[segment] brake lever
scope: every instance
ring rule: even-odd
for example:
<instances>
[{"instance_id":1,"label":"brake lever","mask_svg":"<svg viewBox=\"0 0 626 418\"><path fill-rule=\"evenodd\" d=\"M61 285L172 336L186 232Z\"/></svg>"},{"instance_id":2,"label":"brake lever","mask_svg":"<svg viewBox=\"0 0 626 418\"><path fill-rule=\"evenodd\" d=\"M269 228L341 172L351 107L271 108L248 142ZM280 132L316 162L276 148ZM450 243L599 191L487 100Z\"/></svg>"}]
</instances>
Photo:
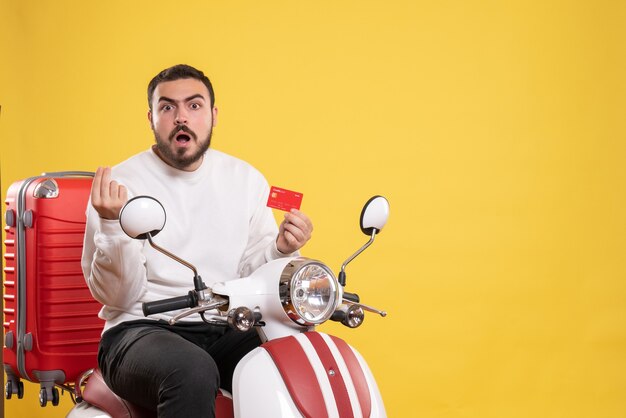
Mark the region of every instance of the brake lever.
<instances>
[{"instance_id":1,"label":"brake lever","mask_svg":"<svg viewBox=\"0 0 626 418\"><path fill-rule=\"evenodd\" d=\"M355 302L345 298L342 298L343 302L349 305L356 305L367 311L379 314L381 317L385 317L387 315L386 311L382 311L364 304Z\"/></svg>"},{"instance_id":2,"label":"brake lever","mask_svg":"<svg viewBox=\"0 0 626 418\"><path fill-rule=\"evenodd\" d=\"M173 325L181 319L196 313L204 312L205 311L215 309L221 306L228 304L228 299L225 299L219 296L214 296L210 302L205 302L200 305L182 312L168 320L169 325Z\"/></svg>"}]
</instances>

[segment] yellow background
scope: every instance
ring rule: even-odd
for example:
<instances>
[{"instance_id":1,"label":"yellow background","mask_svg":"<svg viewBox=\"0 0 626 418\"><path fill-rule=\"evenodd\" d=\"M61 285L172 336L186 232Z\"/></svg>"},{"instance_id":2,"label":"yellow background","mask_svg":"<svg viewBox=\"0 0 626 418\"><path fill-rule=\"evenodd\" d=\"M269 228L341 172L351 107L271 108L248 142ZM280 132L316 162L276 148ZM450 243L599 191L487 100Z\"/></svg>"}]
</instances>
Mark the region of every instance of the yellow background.
<instances>
[{"instance_id":1,"label":"yellow background","mask_svg":"<svg viewBox=\"0 0 626 418\"><path fill-rule=\"evenodd\" d=\"M145 90L148 80L162 68L182 62L202 68L214 82L220 115L213 146L247 160L261 170L272 184L304 193L303 209L315 222L314 237L304 252L336 267L366 240L357 229L360 207L372 194L383 194L391 201L391 219L373 247L349 266L347 290L360 292L363 301L389 311L387 319L369 315L363 327L352 331L336 325L323 328L344 337L365 356L377 378L390 417L626 417L626 84L626 1L567 1L522 0L506 1L353 1L214 1L104 1L0 0L0 121L2 194L13 181L49 170L93 170L99 165L112 165L151 145ZM67 394L59 407L38 407L36 386L28 386L27 399L4 401L7 417L63 417L70 405Z\"/></svg>"}]
</instances>

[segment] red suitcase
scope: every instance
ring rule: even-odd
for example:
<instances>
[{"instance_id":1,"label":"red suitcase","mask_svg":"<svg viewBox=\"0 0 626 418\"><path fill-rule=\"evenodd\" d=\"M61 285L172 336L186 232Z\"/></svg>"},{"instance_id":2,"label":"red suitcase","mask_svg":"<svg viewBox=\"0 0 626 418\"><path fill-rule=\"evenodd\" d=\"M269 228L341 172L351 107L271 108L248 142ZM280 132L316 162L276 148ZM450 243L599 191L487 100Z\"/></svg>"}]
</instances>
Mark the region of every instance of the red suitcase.
<instances>
[{"instance_id":1,"label":"red suitcase","mask_svg":"<svg viewBox=\"0 0 626 418\"><path fill-rule=\"evenodd\" d=\"M81 268L81 255L86 218L85 213L93 174L84 172L62 172L33 177L12 184L7 191L5 219L4 320L3 324L5 337L3 355L4 368L7 375L5 395L8 400L14 394L21 398L23 394L23 379L40 383L40 404L44 407L50 400L55 406L59 400L59 392L55 385L70 389L72 383L84 372L97 365L97 349L104 322L97 317L101 305L93 299L86 285Z\"/></svg>"}]
</instances>

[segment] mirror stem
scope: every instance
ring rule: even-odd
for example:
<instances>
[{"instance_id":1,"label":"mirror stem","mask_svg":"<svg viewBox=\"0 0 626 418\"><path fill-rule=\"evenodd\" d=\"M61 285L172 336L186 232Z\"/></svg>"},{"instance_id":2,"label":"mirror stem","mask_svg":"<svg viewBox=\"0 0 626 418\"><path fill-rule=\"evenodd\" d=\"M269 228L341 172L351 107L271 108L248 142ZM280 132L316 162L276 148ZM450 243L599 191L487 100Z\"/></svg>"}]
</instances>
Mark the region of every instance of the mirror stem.
<instances>
[{"instance_id":1,"label":"mirror stem","mask_svg":"<svg viewBox=\"0 0 626 418\"><path fill-rule=\"evenodd\" d=\"M150 245L156 250L176 261L193 271L194 275L194 284L196 292L201 292L207 288L198 274L197 270L193 265L164 249L153 242L151 234L147 234L147 239Z\"/></svg>"},{"instance_id":2,"label":"mirror stem","mask_svg":"<svg viewBox=\"0 0 626 418\"><path fill-rule=\"evenodd\" d=\"M364 245L356 252L351 256L342 264L340 273L339 274L338 280L341 285L345 287L346 283L346 276L345 269L348 263L349 263L360 254L373 243L375 237L378 231L376 228L372 228L372 233L370 238L368 242Z\"/></svg>"}]
</instances>

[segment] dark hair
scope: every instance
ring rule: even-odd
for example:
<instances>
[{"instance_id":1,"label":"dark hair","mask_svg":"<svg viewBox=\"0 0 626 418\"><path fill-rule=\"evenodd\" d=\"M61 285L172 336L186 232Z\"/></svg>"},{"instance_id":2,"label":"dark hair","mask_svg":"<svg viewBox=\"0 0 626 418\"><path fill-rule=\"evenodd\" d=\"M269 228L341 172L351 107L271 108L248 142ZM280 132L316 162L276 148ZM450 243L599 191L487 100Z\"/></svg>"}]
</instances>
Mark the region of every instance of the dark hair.
<instances>
[{"instance_id":1,"label":"dark hair","mask_svg":"<svg viewBox=\"0 0 626 418\"><path fill-rule=\"evenodd\" d=\"M148 102L150 110L152 110L152 97L158 84L164 82L190 78L202 81L207 88L209 93L211 108L214 108L215 98L213 88L210 80L205 76L203 72L191 66L183 64L178 64L162 71L153 78L149 83L147 92L148 94Z\"/></svg>"}]
</instances>

